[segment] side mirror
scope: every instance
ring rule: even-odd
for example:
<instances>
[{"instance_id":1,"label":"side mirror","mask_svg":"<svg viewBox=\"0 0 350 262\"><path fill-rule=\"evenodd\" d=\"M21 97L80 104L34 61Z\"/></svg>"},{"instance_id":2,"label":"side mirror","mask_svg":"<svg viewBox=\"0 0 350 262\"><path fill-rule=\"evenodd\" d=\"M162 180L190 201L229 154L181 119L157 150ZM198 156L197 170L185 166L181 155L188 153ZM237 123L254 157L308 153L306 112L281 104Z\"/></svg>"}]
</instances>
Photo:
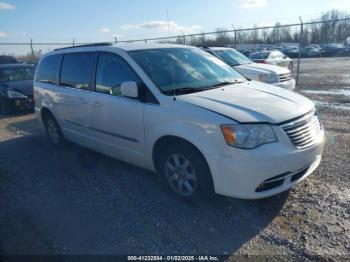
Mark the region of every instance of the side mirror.
<instances>
[{"instance_id":1,"label":"side mirror","mask_svg":"<svg viewBox=\"0 0 350 262\"><path fill-rule=\"evenodd\" d=\"M126 81L128 82L123 82L121 85L121 92L122 96L128 97L131 98L137 98L139 96L138 87L136 83L137 82L131 81Z\"/></svg>"}]
</instances>

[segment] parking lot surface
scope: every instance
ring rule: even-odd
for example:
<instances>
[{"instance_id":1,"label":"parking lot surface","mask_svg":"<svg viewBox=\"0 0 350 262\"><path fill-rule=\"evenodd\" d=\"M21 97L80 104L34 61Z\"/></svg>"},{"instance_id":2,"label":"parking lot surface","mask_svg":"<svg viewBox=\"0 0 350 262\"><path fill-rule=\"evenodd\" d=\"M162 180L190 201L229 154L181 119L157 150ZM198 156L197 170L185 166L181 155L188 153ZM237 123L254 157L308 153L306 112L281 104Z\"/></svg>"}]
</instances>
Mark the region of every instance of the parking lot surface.
<instances>
[{"instance_id":1,"label":"parking lot surface","mask_svg":"<svg viewBox=\"0 0 350 262\"><path fill-rule=\"evenodd\" d=\"M260 260L301 260L305 261L319 259L342 260L350 259L350 113L349 96L350 88L329 86L303 86L297 90L315 101L327 134L327 143L321 165L310 177L289 191L271 198L252 201L218 197L213 201L193 206L178 201L162 190L155 175L147 171L91 151L73 144L64 149L55 149L49 143L33 114L23 114L0 119L0 254L165 254L202 254L242 256L258 256Z\"/></svg>"}]
</instances>

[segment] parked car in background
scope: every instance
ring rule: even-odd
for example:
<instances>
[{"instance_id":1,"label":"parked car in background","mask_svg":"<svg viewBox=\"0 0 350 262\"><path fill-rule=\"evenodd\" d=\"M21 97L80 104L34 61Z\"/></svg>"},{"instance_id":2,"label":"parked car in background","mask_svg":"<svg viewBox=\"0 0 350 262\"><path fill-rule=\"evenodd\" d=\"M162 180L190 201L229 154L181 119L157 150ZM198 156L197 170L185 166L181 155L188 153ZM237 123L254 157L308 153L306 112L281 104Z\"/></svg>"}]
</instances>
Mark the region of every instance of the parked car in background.
<instances>
[{"instance_id":1,"label":"parked car in background","mask_svg":"<svg viewBox=\"0 0 350 262\"><path fill-rule=\"evenodd\" d=\"M40 59L34 83L35 111L38 118L43 125L52 144L58 146L64 146L65 138L97 151L158 173L163 184L175 195L185 200L194 201L215 193L233 197L252 199L268 197L289 189L310 175L320 164L324 143L324 131L313 102L300 94L255 81L248 81L239 73L221 60L196 47L168 44L141 44L110 45L106 44L72 47L49 52Z\"/></svg>"},{"instance_id":2,"label":"parked car in background","mask_svg":"<svg viewBox=\"0 0 350 262\"><path fill-rule=\"evenodd\" d=\"M311 46L307 46L307 47L302 48L301 53L301 57L305 58L320 57L322 53L321 54L321 49L319 49L315 47Z\"/></svg>"},{"instance_id":3,"label":"parked car in background","mask_svg":"<svg viewBox=\"0 0 350 262\"><path fill-rule=\"evenodd\" d=\"M238 51L248 57L250 54L255 52L255 51L243 49L244 50L240 50Z\"/></svg>"},{"instance_id":4,"label":"parked car in background","mask_svg":"<svg viewBox=\"0 0 350 262\"><path fill-rule=\"evenodd\" d=\"M13 64L17 63L17 59L15 57L4 55L0 55L0 64Z\"/></svg>"},{"instance_id":5,"label":"parked car in background","mask_svg":"<svg viewBox=\"0 0 350 262\"><path fill-rule=\"evenodd\" d=\"M335 44L335 43L333 44L327 44L322 47L322 51L324 56L338 56L343 55L345 50L344 46L340 44Z\"/></svg>"},{"instance_id":6,"label":"parked car in background","mask_svg":"<svg viewBox=\"0 0 350 262\"><path fill-rule=\"evenodd\" d=\"M287 68L291 71L293 70L293 60L291 59L287 56L279 51L260 51L262 52L257 52L250 54L249 58L253 61L257 63L261 63L275 65Z\"/></svg>"},{"instance_id":7,"label":"parked car in background","mask_svg":"<svg viewBox=\"0 0 350 262\"><path fill-rule=\"evenodd\" d=\"M33 109L33 81L35 69L34 65L16 64L4 64L0 66L0 114L8 114L13 112L18 109Z\"/></svg>"},{"instance_id":8,"label":"parked car in background","mask_svg":"<svg viewBox=\"0 0 350 262\"><path fill-rule=\"evenodd\" d=\"M345 55L348 55L346 56L350 55L350 45L344 45L344 51Z\"/></svg>"},{"instance_id":9,"label":"parked car in background","mask_svg":"<svg viewBox=\"0 0 350 262\"><path fill-rule=\"evenodd\" d=\"M291 58L297 58L299 55L299 48L294 46L286 46L288 47L284 47L283 52L285 55Z\"/></svg>"},{"instance_id":10,"label":"parked car in background","mask_svg":"<svg viewBox=\"0 0 350 262\"><path fill-rule=\"evenodd\" d=\"M271 65L267 64L262 64L256 63L251 60L239 52L234 49L230 48L222 47L208 47L203 49L219 58L239 72L244 76L249 79L258 81L270 84L291 90L295 90L295 80L291 76L291 70L278 66Z\"/></svg>"},{"instance_id":11,"label":"parked car in background","mask_svg":"<svg viewBox=\"0 0 350 262\"><path fill-rule=\"evenodd\" d=\"M312 47L318 49L320 52L322 49L322 47L320 45L316 44L311 44L306 47Z\"/></svg>"},{"instance_id":12,"label":"parked car in background","mask_svg":"<svg viewBox=\"0 0 350 262\"><path fill-rule=\"evenodd\" d=\"M283 53L284 48L279 46L280 47L273 47L269 50L274 51L281 51L279 52Z\"/></svg>"}]
</instances>

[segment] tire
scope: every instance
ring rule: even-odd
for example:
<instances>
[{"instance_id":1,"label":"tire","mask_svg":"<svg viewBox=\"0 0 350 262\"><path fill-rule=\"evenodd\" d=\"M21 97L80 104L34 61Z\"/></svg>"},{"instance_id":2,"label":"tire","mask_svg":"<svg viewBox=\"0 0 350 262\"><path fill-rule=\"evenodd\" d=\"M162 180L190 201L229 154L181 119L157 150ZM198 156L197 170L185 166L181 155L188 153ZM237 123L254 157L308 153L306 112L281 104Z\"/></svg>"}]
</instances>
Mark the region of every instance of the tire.
<instances>
[{"instance_id":1,"label":"tire","mask_svg":"<svg viewBox=\"0 0 350 262\"><path fill-rule=\"evenodd\" d=\"M60 127L57 121L54 116L50 113L46 113L44 117L43 116L43 121L45 128L45 130L51 144L55 146L55 147L62 148L66 146L66 141L64 137Z\"/></svg>"},{"instance_id":2,"label":"tire","mask_svg":"<svg viewBox=\"0 0 350 262\"><path fill-rule=\"evenodd\" d=\"M4 97L0 97L0 115L7 115L13 113L15 108L14 103L10 100Z\"/></svg>"},{"instance_id":3,"label":"tire","mask_svg":"<svg viewBox=\"0 0 350 262\"><path fill-rule=\"evenodd\" d=\"M159 160L157 165L160 178L164 187L174 195L184 201L192 203L198 203L203 199L210 200L214 195L214 190L211 173L206 161L200 152L192 145L186 142L178 142L166 147L160 154Z\"/></svg>"}]
</instances>

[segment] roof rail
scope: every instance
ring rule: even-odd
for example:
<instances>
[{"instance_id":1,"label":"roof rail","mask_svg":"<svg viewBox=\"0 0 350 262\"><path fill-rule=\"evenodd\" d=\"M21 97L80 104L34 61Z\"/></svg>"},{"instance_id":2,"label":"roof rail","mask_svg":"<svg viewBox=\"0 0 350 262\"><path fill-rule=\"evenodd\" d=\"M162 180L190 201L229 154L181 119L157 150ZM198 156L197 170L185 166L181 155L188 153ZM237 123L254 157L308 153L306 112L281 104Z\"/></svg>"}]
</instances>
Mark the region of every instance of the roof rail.
<instances>
[{"instance_id":1,"label":"roof rail","mask_svg":"<svg viewBox=\"0 0 350 262\"><path fill-rule=\"evenodd\" d=\"M111 46L114 44L112 43L106 42L103 42L99 43L95 43L87 44L77 45L61 48L54 49L54 51L62 50L66 49L75 48L85 47L102 46Z\"/></svg>"}]
</instances>

